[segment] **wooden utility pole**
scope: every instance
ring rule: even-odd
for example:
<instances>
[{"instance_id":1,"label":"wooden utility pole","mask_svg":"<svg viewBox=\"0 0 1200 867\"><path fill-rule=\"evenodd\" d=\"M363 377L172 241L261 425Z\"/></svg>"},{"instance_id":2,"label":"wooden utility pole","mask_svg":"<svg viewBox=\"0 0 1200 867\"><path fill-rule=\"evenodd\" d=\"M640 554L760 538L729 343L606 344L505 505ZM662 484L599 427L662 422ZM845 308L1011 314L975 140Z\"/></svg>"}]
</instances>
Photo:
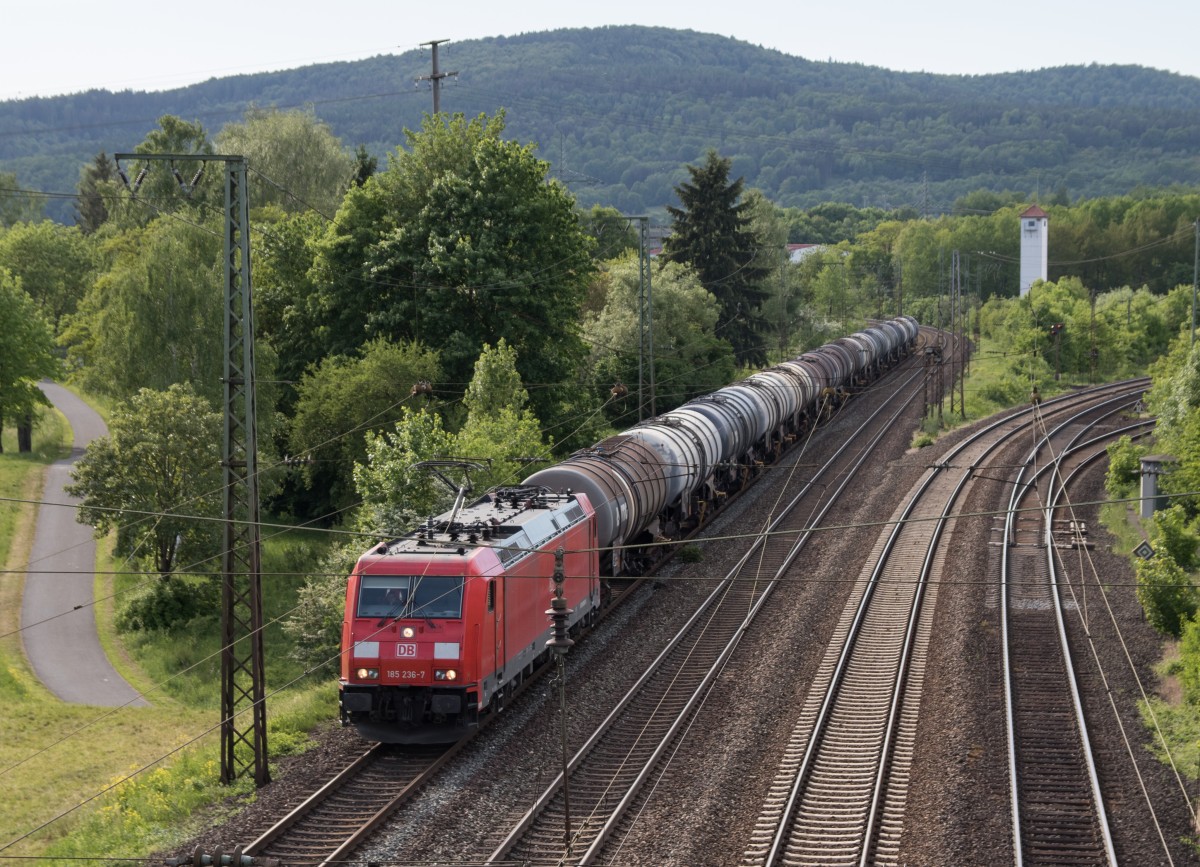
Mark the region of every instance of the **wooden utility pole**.
<instances>
[{"instance_id":1,"label":"wooden utility pole","mask_svg":"<svg viewBox=\"0 0 1200 867\"><path fill-rule=\"evenodd\" d=\"M439 71L439 45L450 40L442 39L420 44L423 46L430 46L432 51L432 66L430 75L422 76L416 78L416 82L427 81L431 82L433 97L433 112L437 115L440 111L440 92L442 79L453 76L457 76L458 71L444 72Z\"/></svg>"}]
</instances>

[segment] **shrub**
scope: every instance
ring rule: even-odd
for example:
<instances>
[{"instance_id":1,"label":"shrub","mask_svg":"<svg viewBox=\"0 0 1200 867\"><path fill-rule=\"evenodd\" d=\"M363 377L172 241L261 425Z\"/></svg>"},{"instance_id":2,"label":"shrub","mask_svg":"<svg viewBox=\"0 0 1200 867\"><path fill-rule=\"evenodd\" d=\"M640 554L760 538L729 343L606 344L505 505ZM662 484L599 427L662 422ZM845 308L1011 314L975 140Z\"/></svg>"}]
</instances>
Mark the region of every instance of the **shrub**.
<instances>
[{"instance_id":1,"label":"shrub","mask_svg":"<svg viewBox=\"0 0 1200 867\"><path fill-rule=\"evenodd\" d=\"M1178 639L1186 622L1195 616L1200 601L1197 591L1178 564L1168 556L1157 554L1152 559L1139 561L1136 568L1137 576L1137 597L1150 624L1164 634Z\"/></svg>"},{"instance_id":2,"label":"shrub","mask_svg":"<svg viewBox=\"0 0 1200 867\"><path fill-rule=\"evenodd\" d=\"M309 576L304 585L298 592L296 608L283 624L283 630L295 641L293 656L308 669L329 665L335 670L340 650L341 629L346 589L347 576L364 548L362 542L356 541L332 548L319 565L319 572Z\"/></svg>"},{"instance_id":3,"label":"shrub","mask_svg":"<svg viewBox=\"0 0 1200 867\"><path fill-rule=\"evenodd\" d=\"M1196 556L1198 541L1197 536L1189 524L1187 512L1182 505L1176 504L1153 513L1156 546L1164 555L1170 557L1182 570L1191 571L1197 564Z\"/></svg>"},{"instance_id":4,"label":"shrub","mask_svg":"<svg viewBox=\"0 0 1200 867\"><path fill-rule=\"evenodd\" d=\"M1109 466L1105 487L1111 497L1118 499L1132 496L1136 491L1140 476L1140 460L1147 452L1145 447L1134 444L1129 436L1123 436L1107 447Z\"/></svg>"},{"instance_id":5,"label":"shrub","mask_svg":"<svg viewBox=\"0 0 1200 867\"><path fill-rule=\"evenodd\" d=\"M120 611L116 621L118 629L125 632L163 630L182 625L198 616L211 614L216 610L218 591L217 583L212 580L193 581L171 576L163 576L132 597Z\"/></svg>"}]
</instances>

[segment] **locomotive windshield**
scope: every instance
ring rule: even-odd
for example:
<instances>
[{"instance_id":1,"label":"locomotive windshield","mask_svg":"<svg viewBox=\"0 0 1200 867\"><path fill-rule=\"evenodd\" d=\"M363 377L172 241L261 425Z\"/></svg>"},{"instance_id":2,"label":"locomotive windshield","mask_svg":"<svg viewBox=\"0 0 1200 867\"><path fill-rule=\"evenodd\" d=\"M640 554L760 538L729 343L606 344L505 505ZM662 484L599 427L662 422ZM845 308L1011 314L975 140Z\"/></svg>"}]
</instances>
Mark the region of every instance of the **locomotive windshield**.
<instances>
[{"instance_id":1,"label":"locomotive windshield","mask_svg":"<svg viewBox=\"0 0 1200 867\"><path fill-rule=\"evenodd\" d=\"M445 619L461 619L461 612L464 578L457 576L409 576L363 575L360 582L357 617L371 617Z\"/></svg>"}]
</instances>

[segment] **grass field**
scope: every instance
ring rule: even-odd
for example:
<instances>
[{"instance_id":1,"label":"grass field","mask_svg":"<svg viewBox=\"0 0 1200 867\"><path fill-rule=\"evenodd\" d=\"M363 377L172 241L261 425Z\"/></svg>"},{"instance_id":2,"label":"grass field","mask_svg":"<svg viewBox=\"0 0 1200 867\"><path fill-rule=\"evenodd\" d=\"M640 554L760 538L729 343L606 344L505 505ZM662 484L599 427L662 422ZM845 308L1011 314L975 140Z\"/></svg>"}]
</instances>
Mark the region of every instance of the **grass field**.
<instances>
[{"instance_id":1,"label":"grass field","mask_svg":"<svg viewBox=\"0 0 1200 867\"><path fill-rule=\"evenodd\" d=\"M249 782L229 788L218 785L217 726L219 705L218 612L194 620L183 632L130 639L113 628L113 613L130 588L147 580L145 576L123 572L125 564L113 561L109 544L98 545L96 591L98 624L102 642L118 670L152 703L148 708L101 708L63 704L42 687L25 662L19 631L20 591L44 467L66 453L72 434L56 412L36 431L33 455L18 455L12 430L4 432L0 469L0 547L0 561L8 565L0 576L0 797L0 851L5 856L40 856L49 858L142 857L187 838L200 821L211 821L213 810L230 809L253 792ZM293 531L278 535L265 532L264 571L282 574L265 579L268 673L268 737L272 757L303 749L308 730L335 717L336 696L333 678L324 673L308 678L288 656L278 620L292 607L300 580L293 574L305 572L324 547L323 536Z\"/></svg>"}]
</instances>

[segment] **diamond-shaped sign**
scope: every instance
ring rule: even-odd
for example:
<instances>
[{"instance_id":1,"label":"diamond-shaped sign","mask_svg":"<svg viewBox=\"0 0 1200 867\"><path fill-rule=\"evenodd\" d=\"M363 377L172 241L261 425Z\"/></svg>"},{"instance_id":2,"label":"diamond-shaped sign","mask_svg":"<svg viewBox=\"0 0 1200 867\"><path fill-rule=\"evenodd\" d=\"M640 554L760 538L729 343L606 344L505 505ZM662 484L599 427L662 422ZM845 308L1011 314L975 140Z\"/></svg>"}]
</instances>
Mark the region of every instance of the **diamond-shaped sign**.
<instances>
[{"instance_id":1,"label":"diamond-shaped sign","mask_svg":"<svg viewBox=\"0 0 1200 867\"><path fill-rule=\"evenodd\" d=\"M1155 553L1153 548L1147 541L1143 541L1134 549L1133 553L1137 556L1145 560L1151 559Z\"/></svg>"}]
</instances>

